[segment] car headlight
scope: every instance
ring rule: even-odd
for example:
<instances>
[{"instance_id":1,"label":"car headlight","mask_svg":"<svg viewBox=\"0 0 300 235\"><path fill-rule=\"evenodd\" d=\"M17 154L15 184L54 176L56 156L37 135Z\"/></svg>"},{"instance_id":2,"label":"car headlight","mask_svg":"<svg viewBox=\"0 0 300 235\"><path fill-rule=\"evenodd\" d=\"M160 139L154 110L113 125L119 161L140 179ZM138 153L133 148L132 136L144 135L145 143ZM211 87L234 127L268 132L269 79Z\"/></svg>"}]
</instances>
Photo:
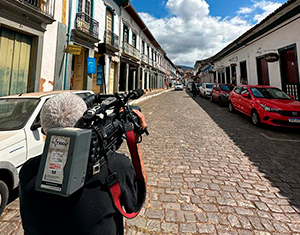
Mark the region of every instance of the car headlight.
<instances>
[{"instance_id":1,"label":"car headlight","mask_svg":"<svg viewBox=\"0 0 300 235\"><path fill-rule=\"evenodd\" d=\"M268 106L261 104L260 105L265 111L270 112L279 112L280 110L272 108Z\"/></svg>"}]
</instances>

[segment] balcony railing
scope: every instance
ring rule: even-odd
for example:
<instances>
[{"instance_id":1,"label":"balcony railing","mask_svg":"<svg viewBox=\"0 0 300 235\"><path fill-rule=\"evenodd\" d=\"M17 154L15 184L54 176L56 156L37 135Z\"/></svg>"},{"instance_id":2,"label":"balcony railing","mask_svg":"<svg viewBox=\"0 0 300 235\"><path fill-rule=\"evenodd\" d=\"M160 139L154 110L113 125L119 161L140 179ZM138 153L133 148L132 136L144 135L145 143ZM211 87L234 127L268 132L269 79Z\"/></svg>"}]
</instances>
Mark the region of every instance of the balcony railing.
<instances>
[{"instance_id":1,"label":"balcony railing","mask_svg":"<svg viewBox=\"0 0 300 235\"><path fill-rule=\"evenodd\" d=\"M106 30L105 33L104 38L104 42L109 45L117 49L119 49L119 37L111 31L110 30Z\"/></svg>"},{"instance_id":2,"label":"balcony railing","mask_svg":"<svg viewBox=\"0 0 300 235\"><path fill-rule=\"evenodd\" d=\"M128 43L123 41L123 52L124 52L139 60L140 58L140 51Z\"/></svg>"},{"instance_id":3,"label":"balcony railing","mask_svg":"<svg viewBox=\"0 0 300 235\"><path fill-rule=\"evenodd\" d=\"M55 4L55 0L18 0L18 1L23 3L49 16L54 17Z\"/></svg>"},{"instance_id":4,"label":"balcony railing","mask_svg":"<svg viewBox=\"0 0 300 235\"><path fill-rule=\"evenodd\" d=\"M83 12L80 12L76 14L76 29L77 29L96 38L98 38L99 27L99 23L90 16L87 14Z\"/></svg>"}]
</instances>

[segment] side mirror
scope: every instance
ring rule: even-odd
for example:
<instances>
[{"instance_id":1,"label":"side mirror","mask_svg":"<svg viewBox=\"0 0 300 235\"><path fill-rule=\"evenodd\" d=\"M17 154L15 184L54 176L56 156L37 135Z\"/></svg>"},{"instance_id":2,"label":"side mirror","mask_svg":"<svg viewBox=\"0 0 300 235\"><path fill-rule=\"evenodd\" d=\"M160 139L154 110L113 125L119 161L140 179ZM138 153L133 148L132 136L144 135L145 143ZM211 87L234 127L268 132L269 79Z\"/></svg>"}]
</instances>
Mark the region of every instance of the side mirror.
<instances>
[{"instance_id":1,"label":"side mirror","mask_svg":"<svg viewBox=\"0 0 300 235\"><path fill-rule=\"evenodd\" d=\"M242 97L250 99L248 98L251 98L250 94L248 93L244 93L243 92Z\"/></svg>"},{"instance_id":2,"label":"side mirror","mask_svg":"<svg viewBox=\"0 0 300 235\"><path fill-rule=\"evenodd\" d=\"M30 128L31 131L35 131L36 130L40 127L41 127L40 121L37 122L35 121Z\"/></svg>"}]
</instances>

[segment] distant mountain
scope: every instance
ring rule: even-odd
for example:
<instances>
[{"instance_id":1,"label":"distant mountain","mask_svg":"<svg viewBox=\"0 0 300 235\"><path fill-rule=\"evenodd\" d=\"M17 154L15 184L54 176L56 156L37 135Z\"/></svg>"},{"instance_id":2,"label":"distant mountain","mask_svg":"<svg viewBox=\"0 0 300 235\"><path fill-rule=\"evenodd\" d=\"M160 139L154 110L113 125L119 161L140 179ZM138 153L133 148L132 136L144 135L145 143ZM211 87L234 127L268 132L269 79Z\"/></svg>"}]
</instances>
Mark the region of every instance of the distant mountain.
<instances>
[{"instance_id":1,"label":"distant mountain","mask_svg":"<svg viewBox=\"0 0 300 235\"><path fill-rule=\"evenodd\" d=\"M181 65L176 65L176 67L180 67L182 70L186 71L187 70L194 69L194 67L192 67Z\"/></svg>"}]
</instances>

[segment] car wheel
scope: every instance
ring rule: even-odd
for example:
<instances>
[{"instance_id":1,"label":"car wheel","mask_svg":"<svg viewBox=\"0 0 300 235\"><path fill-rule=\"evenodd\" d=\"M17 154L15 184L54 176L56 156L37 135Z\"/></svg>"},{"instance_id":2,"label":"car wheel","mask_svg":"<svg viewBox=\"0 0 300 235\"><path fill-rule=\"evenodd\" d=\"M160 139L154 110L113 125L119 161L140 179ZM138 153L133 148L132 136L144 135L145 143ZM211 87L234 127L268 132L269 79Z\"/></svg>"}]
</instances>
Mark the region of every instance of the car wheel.
<instances>
[{"instance_id":1,"label":"car wheel","mask_svg":"<svg viewBox=\"0 0 300 235\"><path fill-rule=\"evenodd\" d=\"M9 191L7 186L4 182L0 180L0 217L3 212L6 206L8 201Z\"/></svg>"},{"instance_id":2,"label":"car wheel","mask_svg":"<svg viewBox=\"0 0 300 235\"><path fill-rule=\"evenodd\" d=\"M205 92L204 95L204 99L207 99L207 96Z\"/></svg>"},{"instance_id":3,"label":"car wheel","mask_svg":"<svg viewBox=\"0 0 300 235\"><path fill-rule=\"evenodd\" d=\"M210 101L213 102L214 102L212 95L211 94Z\"/></svg>"},{"instance_id":4,"label":"car wheel","mask_svg":"<svg viewBox=\"0 0 300 235\"><path fill-rule=\"evenodd\" d=\"M235 111L235 110L232 103L230 101L228 107L229 108L229 112L234 113Z\"/></svg>"},{"instance_id":5,"label":"car wheel","mask_svg":"<svg viewBox=\"0 0 300 235\"><path fill-rule=\"evenodd\" d=\"M260 124L260 119L259 115L255 109L254 112L253 110L251 116L252 122L255 126L259 126Z\"/></svg>"}]
</instances>

